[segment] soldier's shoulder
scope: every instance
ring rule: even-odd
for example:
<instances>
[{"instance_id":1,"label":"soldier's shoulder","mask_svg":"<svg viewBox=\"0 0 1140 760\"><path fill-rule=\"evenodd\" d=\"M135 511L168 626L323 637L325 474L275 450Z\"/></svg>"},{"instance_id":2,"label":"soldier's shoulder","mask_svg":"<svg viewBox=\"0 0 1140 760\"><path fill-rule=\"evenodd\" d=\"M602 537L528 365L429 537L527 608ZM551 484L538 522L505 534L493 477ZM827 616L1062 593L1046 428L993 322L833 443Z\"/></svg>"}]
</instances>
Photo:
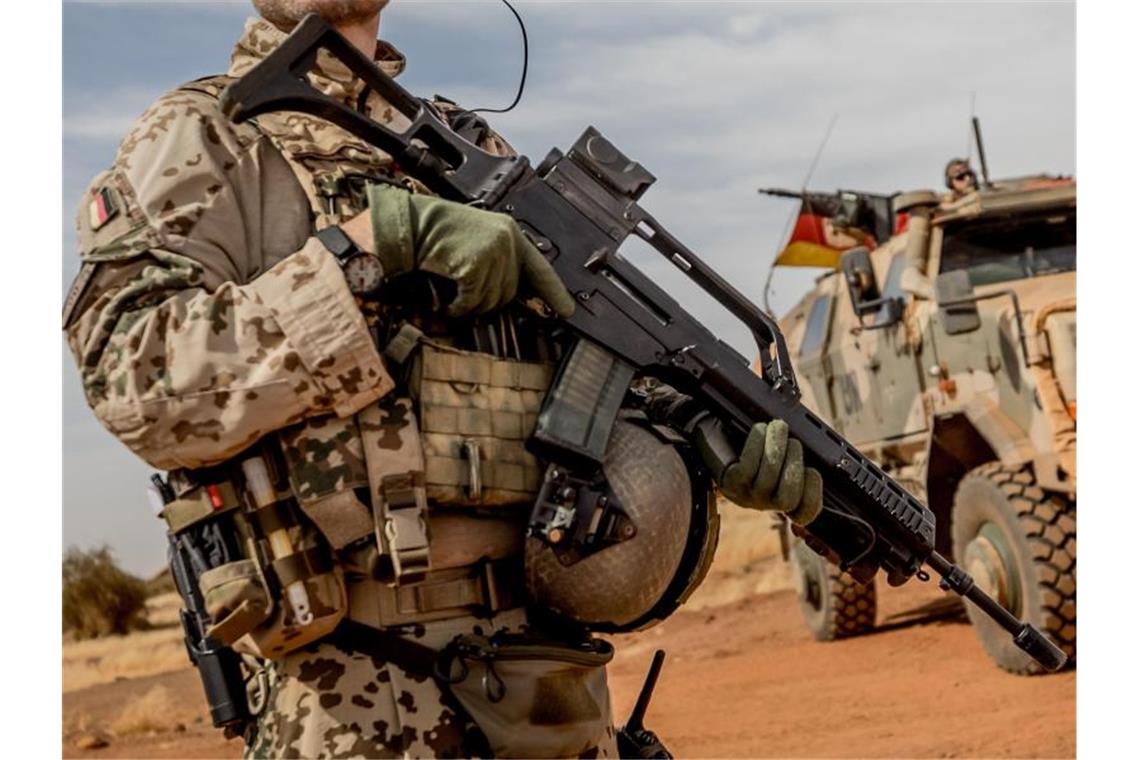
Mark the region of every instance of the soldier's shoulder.
<instances>
[{"instance_id":1,"label":"soldier's shoulder","mask_svg":"<svg viewBox=\"0 0 1140 760\"><path fill-rule=\"evenodd\" d=\"M261 137L253 126L233 124L220 110L219 95L231 79L219 76L201 79L175 87L157 98L136 121L121 143L111 167L95 176L82 196L75 223L81 252L88 259L125 259L165 242L173 235L185 237L223 186L224 181Z\"/></svg>"},{"instance_id":2,"label":"soldier's shoulder","mask_svg":"<svg viewBox=\"0 0 1140 760\"><path fill-rule=\"evenodd\" d=\"M249 149L261 136L252 124L235 124L222 113L219 101L221 93L233 79L221 75L207 77L182 84L159 96L137 119L120 144L114 166L128 173L137 168L137 157L141 156L149 163L155 154L176 157L182 155L191 163L199 154L225 152L239 154Z\"/></svg>"}]
</instances>

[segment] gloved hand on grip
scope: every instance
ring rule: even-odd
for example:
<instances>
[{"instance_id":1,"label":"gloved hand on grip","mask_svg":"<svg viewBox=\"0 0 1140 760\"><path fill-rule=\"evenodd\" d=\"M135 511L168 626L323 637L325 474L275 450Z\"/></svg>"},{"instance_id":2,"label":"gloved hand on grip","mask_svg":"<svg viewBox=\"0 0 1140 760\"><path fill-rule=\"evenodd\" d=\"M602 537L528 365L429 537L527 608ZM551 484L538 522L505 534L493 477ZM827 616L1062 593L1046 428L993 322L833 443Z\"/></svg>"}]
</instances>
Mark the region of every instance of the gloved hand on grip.
<instances>
[{"instance_id":1,"label":"gloved hand on grip","mask_svg":"<svg viewBox=\"0 0 1140 760\"><path fill-rule=\"evenodd\" d=\"M821 474L815 469L804 465L803 448L800 442L788 436L788 425L778 418L769 423L756 423L752 428L737 458L725 468L721 460L713 456L710 446L697 444L706 463L714 473L720 472L718 485L727 499L741 506L754 509L784 511L793 522L805 526L817 517L822 509L823 487Z\"/></svg>"},{"instance_id":2,"label":"gloved hand on grip","mask_svg":"<svg viewBox=\"0 0 1140 760\"><path fill-rule=\"evenodd\" d=\"M516 297L521 279L560 316L568 317L574 312L574 301L549 263L525 237L516 223L507 215L483 210L430 196L413 194L400 188L382 184L369 187L367 192L376 252L382 261L386 276L417 270L452 279L458 290L447 308L447 313L452 317L489 312L503 307Z\"/></svg>"}]
</instances>

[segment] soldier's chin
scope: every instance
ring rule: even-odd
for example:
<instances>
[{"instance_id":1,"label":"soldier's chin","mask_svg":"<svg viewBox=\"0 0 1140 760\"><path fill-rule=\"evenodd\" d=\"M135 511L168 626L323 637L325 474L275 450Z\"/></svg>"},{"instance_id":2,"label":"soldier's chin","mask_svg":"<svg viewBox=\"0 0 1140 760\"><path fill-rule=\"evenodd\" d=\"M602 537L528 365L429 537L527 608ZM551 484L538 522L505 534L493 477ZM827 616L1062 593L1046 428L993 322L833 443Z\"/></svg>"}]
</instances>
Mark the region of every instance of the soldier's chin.
<instances>
[{"instance_id":1,"label":"soldier's chin","mask_svg":"<svg viewBox=\"0 0 1140 760\"><path fill-rule=\"evenodd\" d=\"M251 0L254 6L263 18L284 31L289 31L309 13L317 13L329 24L338 25L359 23L368 20L377 14L387 5L389 0Z\"/></svg>"}]
</instances>

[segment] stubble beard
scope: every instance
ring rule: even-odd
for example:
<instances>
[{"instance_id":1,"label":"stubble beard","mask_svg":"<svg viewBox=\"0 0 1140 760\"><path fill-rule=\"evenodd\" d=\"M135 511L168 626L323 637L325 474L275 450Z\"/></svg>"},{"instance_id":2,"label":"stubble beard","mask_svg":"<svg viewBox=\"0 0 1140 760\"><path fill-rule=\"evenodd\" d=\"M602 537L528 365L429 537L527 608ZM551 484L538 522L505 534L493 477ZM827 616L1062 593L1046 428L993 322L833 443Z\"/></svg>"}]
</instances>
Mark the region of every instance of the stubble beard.
<instances>
[{"instance_id":1,"label":"stubble beard","mask_svg":"<svg viewBox=\"0 0 1140 760\"><path fill-rule=\"evenodd\" d=\"M279 28L289 31L309 13L316 13L326 22L333 25L350 25L366 21L380 12L389 0L251 0L262 17Z\"/></svg>"}]
</instances>

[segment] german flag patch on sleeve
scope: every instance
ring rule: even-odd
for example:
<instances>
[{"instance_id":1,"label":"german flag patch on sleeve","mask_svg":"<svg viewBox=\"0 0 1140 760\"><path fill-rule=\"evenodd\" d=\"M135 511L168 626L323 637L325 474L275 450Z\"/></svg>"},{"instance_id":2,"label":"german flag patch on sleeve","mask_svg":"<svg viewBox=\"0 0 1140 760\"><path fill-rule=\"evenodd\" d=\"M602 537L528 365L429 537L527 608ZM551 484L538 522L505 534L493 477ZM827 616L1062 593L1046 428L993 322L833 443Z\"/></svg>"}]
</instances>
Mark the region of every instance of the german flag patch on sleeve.
<instances>
[{"instance_id":1,"label":"german flag patch on sleeve","mask_svg":"<svg viewBox=\"0 0 1140 760\"><path fill-rule=\"evenodd\" d=\"M110 188L104 187L95 194L88 206L89 226L92 231L98 230L119 213L121 205L118 200L116 193Z\"/></svg>"}]
</instances>

